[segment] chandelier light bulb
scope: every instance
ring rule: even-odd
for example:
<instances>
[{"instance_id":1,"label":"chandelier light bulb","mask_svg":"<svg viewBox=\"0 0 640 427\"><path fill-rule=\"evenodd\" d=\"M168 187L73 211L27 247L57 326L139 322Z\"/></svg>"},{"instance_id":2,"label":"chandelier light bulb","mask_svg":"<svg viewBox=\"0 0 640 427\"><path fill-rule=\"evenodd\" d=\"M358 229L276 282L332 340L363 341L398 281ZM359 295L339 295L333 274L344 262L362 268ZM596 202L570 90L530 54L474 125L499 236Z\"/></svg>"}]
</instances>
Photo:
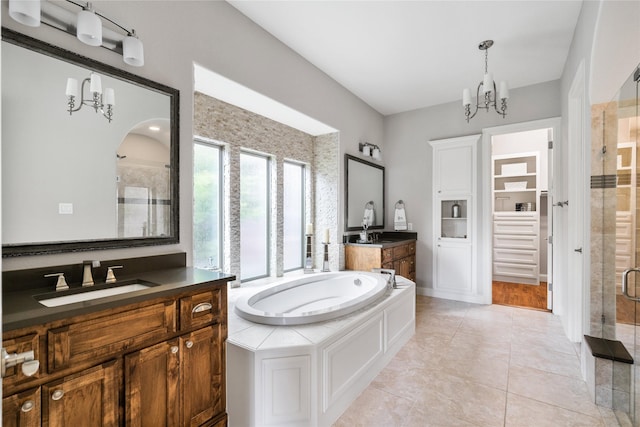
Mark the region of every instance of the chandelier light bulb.
<instances>
[{"instance_id":1,"label":"chandelier light bulb","mask_svg":"<svg viewBox=\"0 0 640 427\"><path fill-rule=\"evenodd\" d=\"M508 99L509 97L509 91L508 86L506 81L501 81L500 84L500 99Z\"/></svg>"}]
</instances>

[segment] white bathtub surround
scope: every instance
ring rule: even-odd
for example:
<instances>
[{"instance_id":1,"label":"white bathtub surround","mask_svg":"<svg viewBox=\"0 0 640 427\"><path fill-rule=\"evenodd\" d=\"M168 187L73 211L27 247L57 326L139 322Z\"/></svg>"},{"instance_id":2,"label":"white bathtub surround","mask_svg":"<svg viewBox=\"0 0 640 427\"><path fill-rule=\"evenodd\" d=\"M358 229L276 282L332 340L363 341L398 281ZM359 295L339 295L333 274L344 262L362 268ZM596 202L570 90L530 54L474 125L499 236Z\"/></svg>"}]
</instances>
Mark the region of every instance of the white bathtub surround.
<instances>
[{"instance_id":1,"label":"white bathtub surround","mask_svg":"<svg viewBox=\"0 0 640 427\"><path fill-rule=\"evenodd\" d=\"M389 276L377 273L359 272L340 272L316 274L295 279L287 279L276 285L271 286L243 295L236 299L235 310L240 317L253 322L270 325L297 325L313 323L334 319L351 313L367 306L384 296L391 286L388 282Z\"/></svg>"},{"instance_id":2,"label":"white bathtub surround","mask_svg":"<svg viewBox=\"0 0 640 427\"><path fill-rule=\"evenodd\" d=\"M234 310L236 300L241 296L272 285L244 287L230 290L229 295L227 355L227 402L230 426L307 426L314 427L331 425L386 365L415 332L415 284L401 277L397 277L398 289L393 289L385 296L349 315L332 320L312 324L291 326L273 326L253 323L239 317Z\"/></svg>"}]
</instances>

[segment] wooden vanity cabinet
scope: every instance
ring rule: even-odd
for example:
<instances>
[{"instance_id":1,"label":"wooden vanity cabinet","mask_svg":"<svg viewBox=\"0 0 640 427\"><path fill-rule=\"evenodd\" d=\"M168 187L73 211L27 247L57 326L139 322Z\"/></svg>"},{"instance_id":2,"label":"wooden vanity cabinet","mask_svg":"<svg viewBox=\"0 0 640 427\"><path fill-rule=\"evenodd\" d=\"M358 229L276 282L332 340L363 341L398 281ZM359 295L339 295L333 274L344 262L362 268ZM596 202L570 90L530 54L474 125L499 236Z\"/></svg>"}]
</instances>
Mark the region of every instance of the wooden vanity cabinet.
<instances>
[{"instance_id":1,"label":"wooden vanity cabinet","mask_svg":"<svg viewBox=\"0 0 640 427\"><path fill-rule=\"evenodd\" d=\"M3 335L3 347L24 349L35 346L41 363L39 372L32 377L22 377L19 366L4 385L3 414L5 426L121 426L226 426L225 377L225 360L224 343L227 336L226 287L225 283L193 291L57 321L22 330L7 331Z\"/></svg>"},{"instance_id":2,"label":"wooden vanity cabinet","mask_svg":"<svg viewBox=\"0 0 640 427\"><path fill-rule=\"evenodd\" d=\"M200 426L225 411L224 376L224 353L222 349L220 337L226 335L221 324L198 329L190 334L149 347L125 356L125 378L126 426Z\"/></svg>"},{"instance_id":3,"label":"wooden vanity cabinet","mask_svg":"<svg viewBox=\"0 0 640 427\"><path fill-rule=\"evenodd\" d=\"M370 271L374 268L385 268L394 269L397 275L404 277L415 282L416 278L415 262L416 240L406 240L388 247L382 246L351 245L347 244L345 247L345 268L349 270Z\"/></svg>"},{"instance_id":4,"label":"wooden vanity cabinet","mask_svg":"<svg viewBox=\"0 0 640 427\"><path fill-rule=\"evenodd\" d=\"M41 387L33 388L20 393L16 393L8 397L4 398L2 403L3 411L2 425L5 427L37 427L41 426Z\"/></svg>"}]
</instances>

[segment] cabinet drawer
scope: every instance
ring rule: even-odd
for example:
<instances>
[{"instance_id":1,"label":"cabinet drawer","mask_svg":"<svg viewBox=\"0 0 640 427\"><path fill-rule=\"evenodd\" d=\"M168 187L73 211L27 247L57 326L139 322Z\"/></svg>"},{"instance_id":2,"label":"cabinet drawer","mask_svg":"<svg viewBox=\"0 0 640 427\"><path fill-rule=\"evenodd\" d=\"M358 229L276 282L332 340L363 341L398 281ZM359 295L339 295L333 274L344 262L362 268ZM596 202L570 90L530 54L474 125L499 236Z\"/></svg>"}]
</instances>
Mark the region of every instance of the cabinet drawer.
<instances>
[{"instance_id":1,"label":"cabinet drawer","mask_svg":"<svg viewBox=\"0 0 640 427\"><path fill-rule=\"evenodd\" d=\"M620 237L627 238L632 235L632 224L629 222L617 222L616 225L616 237Z\"/></svg>"},{"instance_id":2,"label":"cabinet drawer","mask_svg":"<svg viewBox=\"0 0 640 427\"><path fill-rule=\"evenodd\" d=\"M538 261L538 252L535 250L525 250L505 249L495 248L493 252L493 258L495 262L517 263L536 264Z\"/></svg>"},{"instance_id":3,"label":"cabinet drawer","mask_svg":"<svg viewBox=\"0 0 640 427\"><path fill-rule=\"evenodd\" d=\"M632 250L632 244L631 239L624 239L616 238L616 254L624 255L630 255Z\"/></svg>"},{"instance_id":4,"label":"cabinet drawer","mask_svg":"<svg viewBox=\"0 0 640 427\"><path fill-rule=\"evenodd\" d=\"M537 231L538 226L537 221L494 221L494 234L538 234L538 229Z\"/></svg>"},{"instance_id":5,"label":"cabinet drawer","mask_svg":"<svg viewBox=\"0 0 640 427\"><path fill-rule=\"evenodd\" d=\"M48 365L50 371L66 368L76 363L81 362L100 360L126 349L137 347L153 341L161 339L168 334L176 331L176 301L172 301L165 303L159 303L86 321L76 323L48 331Z\"/></svg>"},{"instance_id":6,"label":"cabinet drawer","mask_svg":"<svg viewBox=\"0 0 640 427\"><path fill-rule=\"evenodd\" d=\"M394 250L394 259L398 259L406 257L415 254L415 242L411 242L404 245L393 248Z\"/></svg>"},{"instance_id":7,"label":"cabinet drawer","mask_svg":"<svg viewBox=\"0 0 640 427\"><path fill-rule=\"evenodd\" d=\"M44 359L40 351L38 334L34 333L11 339L3 340L2 347L6 350L8 354L19 353L30 351L34 351L34 360L39 360L41 364L39 370L34 376L30 377L24 375L21 368L21 364L6 369L6 374L2 379L2 383L5 388L9 385L19 385L30 381L44 373Z\"/></svg>"},{"instance_id":8,"label":"cabinet drawer","mask_svg":"<svg viewBox=\"0 0 640 427\"><path fill-rule=\"evenodd\" d=\"M539 243L538 236L530 235L502 235L494 234L494 248L511 248L516 249L537 250Z\"/></svg>"},{"instance_id":9,"label":"cabinet drawer","mask_svg":"<svg viewBox=\"0 0 640 427\"><path fill-rule=\"evenodd\" d=\"M224 300L221 295L222 291L222 286L221 288L186 297L180 299L180 329L181 331L209 324L220 318L223 311L222 303Z\"/></svg>"},{"instance_id":10,"label":"cabinet drawer","mask_svg":"<svg viewBox=\"0 0 640 427\"><path fill-rule=\"evenodd\" d=\"M536 265L521 264L505 263L493 262L493 275L507 276L530 279L538 280L538 266Z\"/></svg>"}]
</instances>

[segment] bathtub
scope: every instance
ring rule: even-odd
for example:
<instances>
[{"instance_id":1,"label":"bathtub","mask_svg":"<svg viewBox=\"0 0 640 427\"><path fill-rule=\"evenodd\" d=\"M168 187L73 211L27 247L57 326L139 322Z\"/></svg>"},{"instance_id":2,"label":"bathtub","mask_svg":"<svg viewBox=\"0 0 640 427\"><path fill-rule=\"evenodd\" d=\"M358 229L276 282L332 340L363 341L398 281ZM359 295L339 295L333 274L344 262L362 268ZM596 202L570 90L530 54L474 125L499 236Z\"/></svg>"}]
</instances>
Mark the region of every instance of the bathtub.
<instances>
[{"instance_id":1,"label":"bathtub","mask_svg":"<svg viewBox=\"0 0 640 427\"><path fill-rule=\"evenodd\" d=\"M239 300L256 300L293 288L304 294L315 292L313 287L340 283L332 280L339 275L349 278L350 283L342 284L344 288L352 287L354 278L360 278L362 288L369 285L362 278L370 274L348 271L339 273L300 275L294 280L290 278L266 285L255 285L230 289L228 296L228 330L226 366L228 423L230 427L330 427L412 337L415 330L415 283L396 275L397 287L383 292L381 297L349 314L330 320L294 325L273 325L257 323L242 318L235 307ZM286 311L287 307L278 306L278 312ZM384 285L387 276L380 275ZM313 285L319 279L326 283ZM317 307L303 311L319 311Z\"/></svg>"},{"instance_id":2,"label":"bathtub","mask_svg":"<svg viewBox=\"0 0 640 427\"><path fill-rule=\"evenodd\" d=\"M299 325L331 320L351 313L369 305L382 297L388 290L387 275L377 273L355 272L335 272L310 275L301 278L288 280L262 290L238 298L235 307L236 313L241 317L252 322L270 325Z\"/></svg>"}]
</instances>

